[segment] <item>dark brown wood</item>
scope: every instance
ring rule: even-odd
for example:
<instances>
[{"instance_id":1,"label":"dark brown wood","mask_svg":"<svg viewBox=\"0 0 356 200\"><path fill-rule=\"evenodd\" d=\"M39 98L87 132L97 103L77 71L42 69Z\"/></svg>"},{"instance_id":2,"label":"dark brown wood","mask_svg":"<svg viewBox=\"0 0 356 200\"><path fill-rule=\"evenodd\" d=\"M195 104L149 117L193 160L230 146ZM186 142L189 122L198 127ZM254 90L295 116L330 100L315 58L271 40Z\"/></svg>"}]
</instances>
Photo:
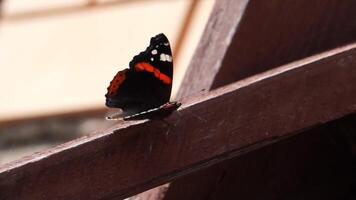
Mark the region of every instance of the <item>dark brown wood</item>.
<instances>
[{"instance_id":1,"label":"dark brown wood","mask_svg":"<svg viewBox=\"0 0 356 200\"><path fill-rule=\"evenodd\" d=\"M354 13L356 2L351 0L337 0L325 1L321 0L303 1L296 0L288 1L279 0L265 1L252 0L247 1L223 0L217 1L207 26L197 50L189 67L179 93L179 97L190 95L200 91L218 87L277 66L289 62L354 41L356 36L356 20ZM240 160L231 161L221 164L219 168L213 167L202 174L198 172L173 183L167 192L167 199L190 193L192 195L190 199L201 199L213 193L218 196L234 198L238 189L228 191L219 188L224 187L228 188L238 181L230 177L234 182L216 185L215 179L224 173L231 173L242 168L236 167ZM251 180L255 180L255 186L259 184L259 179L251 176ZM265 162L263 156L259 158L253 157L261 163ZM183 199L189 199L187 194ZM258 172L251 172L250 176ZM253 187L253 183L248 186Z\"/></svg>"},{"instance_id":2,"label":"dark brown wood","mask_svg":"<svg viewBox=\"0 0 356 200\"><path fill-rule=\"evenodd\" d=\"M220 68L228 47L229 46L244 12L247 4L250 0L241 0L237 1L233 0L223 0L221 1L216 1L200 42L199 43L191 62L188 68L177 96L178 98L185 97L203 90L209 90L216 74Z\"/></svg>"},{"instance_id":3,"label":"dark brown wood","mask_svg":"<svg viewBox=\"0 0 356 200\"><path fill-rule=\"evenodd\" d=\"M217 1L196 52L188 69L178 96L182 97L190 95L200 91L218 87L283 64L297 60L356 40L356 19L355 15L356 1L352 0L292 0L288 1L282 0L272 0L268 1L252 0L246 1L223 0Z\"/></svg>"},{"instance_id":4,"label":"dark brown wood","mask_svg":"<svg viewBox=\"0 0 356 200\"><path fill-rule=\"evenodd\" d=\"M56 147L0 167L0 199L104 199L127 197L193 172L262 147L298 133L302 129L333 120L356 111L356 44L275 69L194 98L184 100L181 108L163 121L138 121L121 123L109 129Z\"/></svg>"},{"instance_id":5,"label":"dark brown wood","mask_svg":"<svg viewBox=\"0 0 356 200\"><path fill-rule=\"evenodd\" d=\"M231 159L194 173L177 180L171 184L169 190L166 194L165 199L173 200L188 199L200 200L201 199L217 200L222 199L246 199L250 200L271 199L311 199L344 199L352 190L351 186L352 178L352 158L350 149L346 148L345 139L337 127L337 123L332 123L310 130L291 138L265 147L249 153L237 158Z\"/></svg>"}]
</instances>

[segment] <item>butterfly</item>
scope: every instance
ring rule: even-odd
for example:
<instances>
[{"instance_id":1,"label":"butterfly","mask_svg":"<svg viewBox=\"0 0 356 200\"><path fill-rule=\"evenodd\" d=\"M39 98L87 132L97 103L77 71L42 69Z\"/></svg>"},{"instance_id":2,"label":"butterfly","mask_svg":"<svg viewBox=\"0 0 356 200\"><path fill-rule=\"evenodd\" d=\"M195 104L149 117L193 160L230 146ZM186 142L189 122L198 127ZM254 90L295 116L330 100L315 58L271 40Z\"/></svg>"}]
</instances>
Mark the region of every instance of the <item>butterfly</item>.
<instances>
[{"instance_id":1,"label":"butterfly","mask_svg":"<svg viewBox=\"0 0 356 200\"><path fill-rule=\"evenodd\" d=\"M171 93L173 78L173 64L172 53L169 41L165 35L162 33L151 38L149 46L147 47L145 51L141 52L132 59L129 64L129 68L119 71L114 77L107 89L105 105L110 108L120 108L123 112L106 118L110 120L123 118L123 120L133 120L160 117L164 117L178 108L181 104L178 102L169 102Z\"/></svg>"}]
</instances>

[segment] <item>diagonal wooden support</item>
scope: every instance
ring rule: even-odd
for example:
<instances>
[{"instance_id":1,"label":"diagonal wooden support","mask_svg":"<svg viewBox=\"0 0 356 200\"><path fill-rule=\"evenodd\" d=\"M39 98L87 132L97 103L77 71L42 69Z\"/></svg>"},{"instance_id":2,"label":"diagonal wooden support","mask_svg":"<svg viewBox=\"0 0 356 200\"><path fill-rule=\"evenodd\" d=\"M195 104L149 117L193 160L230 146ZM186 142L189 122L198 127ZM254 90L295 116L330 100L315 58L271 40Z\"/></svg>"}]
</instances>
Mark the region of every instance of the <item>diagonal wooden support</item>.
<instances>
[{"instance_id":1,"label":"diagonal wooden support","mask_svg":"<svg viewBox=\"0 0 356 200\"><path fill-rule=\"evenodd\" d=\"M333 0L329 1L317 0L308 1L304 0L294 1L273 0L269 1L248 0L248 1L222 0L216 2L204 33L181 86L178 96L182 97L191 95L203 90L210 90L278 66L302 58L355 41L356 31L354 12L356 6L356 2L352 0ZM243 165L234 169L240 161L236 159L225 163L224 167L211 167L210 171L206 170L181 179L172 185L166 193L168 199L203 199L208 196L213 199L212 192L217 197L237 198L233 195L239 191L237 187L229 192L222 187L230 188L234 182L216 185L215 180L223 174L231 174L237 171L243 171ZM258 171L250 171L251 179L255 179L255 184L250 180L250 186L258 191L257 185L261 182L253 176ZM260 161L259 165L264 162L263 152L252 158ZM294 152L291 144L289 149L283 150ZM234 180L226 175L225 179ZM278 162L270 164L278 166ZM308 163L306 161L299 160L299 162ZM293 143L295 148L298 143ZM274 181L279 181L277 176ZM324 187L326 191L332 192Z\"/></svg>"},{"instance_id":2,"label":"diagonal wooden support","mask_svg":"<svg viewBox=\"0 0 356 200\"><path fill-rule=\"evenodd\" d=\"M159 121L141 121L121 123L111 128L33 155L12 163L0 167L0 199L107 199L127 197L193 172L256 149L298 133L300 130L336 119L356 111L356 44L354 44L275 69L196 97L183 100L183 107L166 119L166 123Z\"/></svg>"},{"instance_id":3,"label":"diagonal wooden support","mask_svg":"<svg viewBox=\"0 0 356 200\"><path fill-rule=\"evenodd\" d=\"M267 1L251 0L221 0L216 2L203 35L184 78L178 96L183 97L191 95L204 89L208 90L222 86L275 67L318 53L350 43L356 40L356 19L355 15L356 1L352 0L332 0L328 1L320 0L271 0Z\"/></svg>"}]
</instances>

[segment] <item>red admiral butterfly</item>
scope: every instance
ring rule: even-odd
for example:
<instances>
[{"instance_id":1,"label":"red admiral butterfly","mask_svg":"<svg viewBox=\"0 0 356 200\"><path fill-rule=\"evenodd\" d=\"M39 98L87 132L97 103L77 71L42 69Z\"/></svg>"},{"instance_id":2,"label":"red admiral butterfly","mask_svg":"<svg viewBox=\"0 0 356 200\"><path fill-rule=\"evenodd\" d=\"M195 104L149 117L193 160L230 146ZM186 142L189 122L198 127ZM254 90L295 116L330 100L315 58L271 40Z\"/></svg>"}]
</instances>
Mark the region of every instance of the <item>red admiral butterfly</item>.
<instances>
[{"instance_id":1,"label":"red admiral butterfly","mask_svg":"<svg viewBox=\"0 0 356 200\"><path fill-rule=\"evenodd\" d=\"M172 54L169 41L165 35L161 33L151 38L149 46L142 52L135 56L129 64L129 68L118 72L110 83L106 96L106 106L113 108L121 108L123 112L118 115L106 117L108 119L116 119L122 116L124 120L132 120L159 117L163 117L169 114L178 108L181 104L177 102L169 102L172 87L173 77L173 65Z\"/></svg>"}]
</instances>

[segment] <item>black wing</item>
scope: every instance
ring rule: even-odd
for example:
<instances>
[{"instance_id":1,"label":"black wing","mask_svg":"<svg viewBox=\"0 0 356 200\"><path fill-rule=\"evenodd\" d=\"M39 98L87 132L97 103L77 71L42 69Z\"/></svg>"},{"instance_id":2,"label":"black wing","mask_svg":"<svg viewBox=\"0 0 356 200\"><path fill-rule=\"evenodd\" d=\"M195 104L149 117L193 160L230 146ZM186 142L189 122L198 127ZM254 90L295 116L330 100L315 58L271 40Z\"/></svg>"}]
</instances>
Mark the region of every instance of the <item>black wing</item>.
<instances>
[{"instance_id":1,"label":"black wing","mask_svg":"<svg viewBox=\"0 0 356 200\"><path fill-rule=\"evenodd\" d=\"M172 54L169 42L167 38L164 34L159 34L152 38L151 39L150 44L146 49L146 50L135 56L129 64L130 68L119 72L118 73L111 82L108 88L108 92L106 95L106 105L109 107L114 107L121 108L124 112L124 116L125 116L137 113L150 109L158 107L169 101L172 86L173 76L173 65Z\"/></svg>"}]
</instances>

